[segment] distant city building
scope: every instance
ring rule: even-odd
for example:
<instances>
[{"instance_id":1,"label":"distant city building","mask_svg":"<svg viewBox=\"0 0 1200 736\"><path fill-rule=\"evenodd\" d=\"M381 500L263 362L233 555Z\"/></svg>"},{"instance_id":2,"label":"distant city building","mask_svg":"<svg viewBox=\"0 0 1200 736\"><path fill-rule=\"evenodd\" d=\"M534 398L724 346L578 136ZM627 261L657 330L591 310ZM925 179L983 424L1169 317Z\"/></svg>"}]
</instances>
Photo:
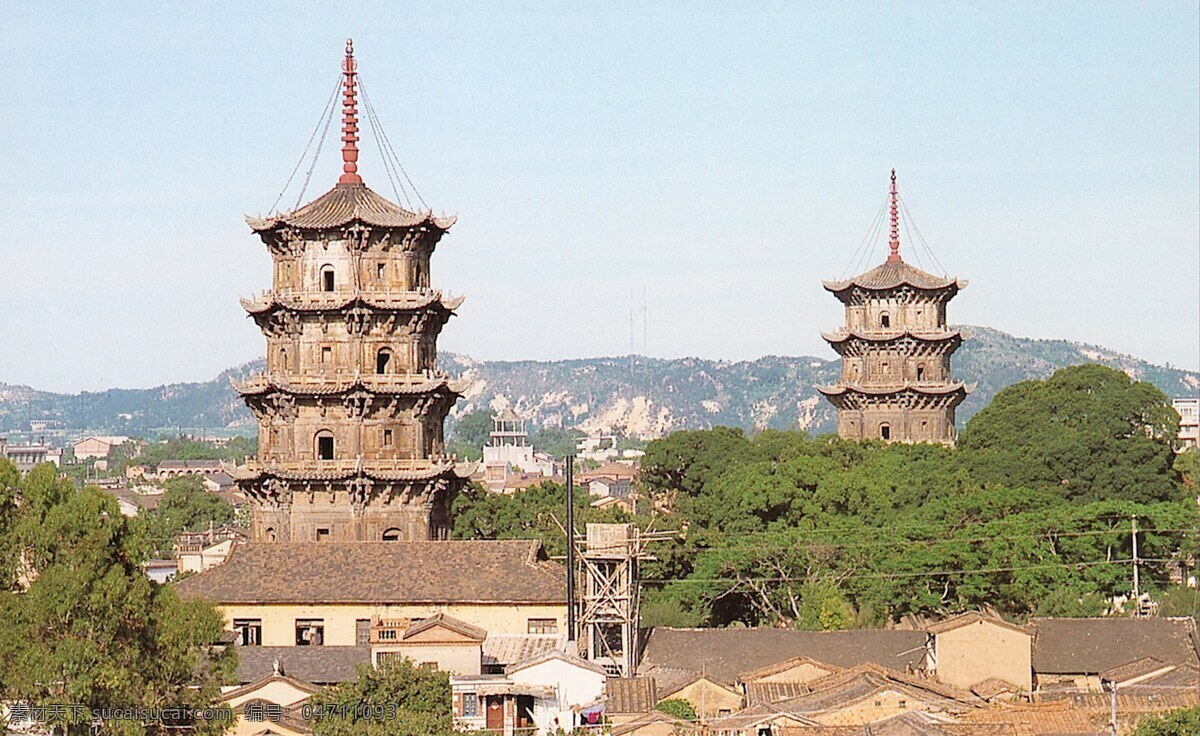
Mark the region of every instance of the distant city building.
<instances>
[{"instance_id":1,"label":"distant city building","mask_svg":"<svg viewBox=\"0 0 1200 736\"><path fill-rule=\"evenodd\" d=\"M525 481L553 477L560 474L561 466L552 456L536 451L529 441L525 418L518 415L511 409L507 408L493 418L494 429L490 434L488 443L483 447L483 464L484 482L491 491L514 490L510 482L516 478Z\"/></svg>"},{"instance_id":2,"label":"distant city building","mask_svg":"<svg viewBox=\"0 0 1200 736\"><path fill-rule=\"evenodd\" d=\"M1172 402L1173 407L1180 416L1180 428L1178 438L1178 446L1180 450L1184 450L1200 446L1200 398L1175 398Z\"/></svg>"},{"instance_id":3,"label":"distant city building","mask_svg":"<svg viewBox=\"0 0 1200 736\"><path fill-rule=\"evenodd\" d=\"M75 460L101 459L107 457L112 449L128 443L131 438L123 436L90 436L77 441L72 447Z\"/></svg>"},{"instance_id":4,"label":"distant city building","mask_svg":"<svg viewBox=\"0 0 1200 736\"><path fill-rule=\"evenodd\" d=\"M358 74L349 43L343 65L343 173L333 188L297 210L246 219L273 257L273 290L242 302L267 339L266 373L236 385L258 422L258 455L234 476L254 507L253 539L278 542L431 540L449 537L450 502L474 469L451 459L445 451L443 423L464 386L437 368L437 337L462 301L430 288L430 257L456 218L411 211L391 202L366 186L358 173Z\"/></svg>"},{"instance_id":5,"label":"distant city building","mask_svg":"<svg viewBox=\"0 0 1200 736\"><path fill-rule=\"evenodd\" d=\"M898 197L893 169L890 193L891 226L888 258L883 265L844 281L824 282L824 286L845 305L845 324L838 332L822 334L842 358L842 379L834 385L817 387L838 409L838 433L842 438L951 444L955 441L955 410L971 389L951 375L951 356L964 339L960 330L947 327L947 304L968 282L951 277L934 276L904 262L899 253Z\"/></svg>"},{"instance_id":6,"label":"distant city building","mask_svg":"<svg viewBox=\"0 0 1200 736\"><path fill-rule=\"evenodd\" d=\"M175 546L175 557L178 573L192 572L199 573L223 563L237 541L246 541L246 529L224 526L196 532L182 532Z\"/></svg>"},{"instance_id":7,"label":"distant city building","mask_svg":"<svg viewBox=\"0 0 1200 736\"><path fill-rule=\"evenodd\" d=\"M160 463L156 472L157 479L162 480L190 475L208 476L214 474L227 472L233 468L223 460L191 460L187 461L173 460L168 460Z\"/></svg>"},{"instance_id":8,"label":"distant city building","mask_svg":"<svg viewBox=\"0 0 1200 736\"><path fill-rule=\"evenodd\" d=\"M601 498L613 497L618 498L624 498L630 495L632 488L632 484L637 475L637 468L629 463L611 462L598 468L580 473L578 477L579 485L586 490L590 495Z\"/></svg>"},{"instance_id":9,"label":"distant city building","mask_svg":"<svg viewBox=\"0 0 1200 736\"><path fill-rule=\"evenodd\" d=\"M35 443L14 444L9 442L6 438L0 436L0 457L13 462L20 471L24 473L43 463L49 463L57 467L61 465L62 449L49 446L43 439Z\"/></svg>"}]
</instances>

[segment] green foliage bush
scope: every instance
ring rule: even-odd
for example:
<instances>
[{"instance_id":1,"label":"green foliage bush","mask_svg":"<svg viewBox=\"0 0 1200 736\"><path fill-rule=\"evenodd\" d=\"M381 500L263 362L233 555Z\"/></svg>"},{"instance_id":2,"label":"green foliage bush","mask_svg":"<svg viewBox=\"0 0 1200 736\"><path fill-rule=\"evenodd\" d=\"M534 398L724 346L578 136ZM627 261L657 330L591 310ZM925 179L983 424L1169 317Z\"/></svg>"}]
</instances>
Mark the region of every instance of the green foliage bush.
<instances>
[{"instance_id":1,"label":"green foliage bush","mask_svg":"<svg viewBox=\"0 0 1200 736\"><path fill-rule=\"evenodd\" d=\"M1105 367L1089 365L1061 370L1045 381L1028 381L1004 390L968 424L958 448L845 441L835 437L771 430L752 436L728 427L674 433L647 445L639 481L641 498L674 510L669 516L640 514L637 524L679 531L675 542L654 547L655 559L644 564L644 625L775 625L814 629L876 626L906 614L948 613L989 604L1012 617L1103 614L1111 597L1130 593L1131 517L1137 515L1144 590L1168 590L1168 561L1196 552L1197 506L1171 450L1179 420L1160 391ZM503 497L476 491L458 498L455 533L462 538L539 537L555 555L564 551L563 536L551 517L561 520L565 496L559 487ZM601 520L581 497L576 503L581 520Z\"/></svg>"}]
</instances>

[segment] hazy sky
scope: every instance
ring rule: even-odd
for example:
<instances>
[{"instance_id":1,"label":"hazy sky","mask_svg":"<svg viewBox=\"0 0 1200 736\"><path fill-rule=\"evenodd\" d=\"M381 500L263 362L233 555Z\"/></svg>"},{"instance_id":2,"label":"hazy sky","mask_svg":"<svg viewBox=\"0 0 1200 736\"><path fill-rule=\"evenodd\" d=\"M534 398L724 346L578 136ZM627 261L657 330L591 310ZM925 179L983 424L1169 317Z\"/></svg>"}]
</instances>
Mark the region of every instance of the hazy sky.
<instances>
[{"instance_id":1,"label":"hazy sky","mask_svg":"<svg viewBox=\"0 0 1200 736\"><path fill-rule=\"evenodd\" d=\"M819 283L842 274L884 200L888 168L895 166L915 221L948 271L972 283L952 304L952 321L993 326L1019 335L1080 340L1191 369L1200 369L1200 21L1196 3L593 3L492 3L87 3L6 3L0 31L0 254L0 381L68 391L205 379L262 353L264 341L237 299L270 286L269 256L241 217L269 209L299 158L336 81L345 37L354 36L363 79L392 142L427 202L461 218L434 255L434 285L468 298L443 334L442 347L484 359L585 357L630 352L630 305L648 309L645 353L741 359L770 354L834 356L818 335L841 322L840 306ZM305 200L333 186L337 171L333 129ZM369 131L361 169L368 184L393 197ZM644 351L640 319L634 348ZM881 240L869 266L885 256Z\"/></svg>"}]
</instances>

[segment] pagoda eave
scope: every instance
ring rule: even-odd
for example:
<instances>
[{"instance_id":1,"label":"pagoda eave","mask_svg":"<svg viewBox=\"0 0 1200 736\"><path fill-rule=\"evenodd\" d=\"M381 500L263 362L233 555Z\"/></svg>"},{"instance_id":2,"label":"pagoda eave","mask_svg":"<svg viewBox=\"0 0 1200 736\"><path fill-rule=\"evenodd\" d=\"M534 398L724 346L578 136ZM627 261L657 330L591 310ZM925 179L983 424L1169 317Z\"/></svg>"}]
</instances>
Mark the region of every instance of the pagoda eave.
<instances>
[{"instance_id":1,"label":"pagoda eave","mask_svg":"<svg viewBox=\"0 0 1200 736\"><path fill-rule=\"evenodd\" d=\"M373 463L368 461L352 464L331 464L331 467L258 464L236 468L233 477L236 482L250 484L272 479L294 482L342 482L360 479L379 481L406 482L434 481L440 479L459 481L467 480L477 470L477 463L461 462L448 459L441 462L433 462L425 466L400 467L391 463Z\"/></svg>"},{"instance_id":2,"label":"pagoda eave","mask_svg":"<svg viewBox=\"0 0 1200 736\"><path fill-rule=\"evenodd\" d=\"M342 382L332 382L306 385L301 383L282 382L260 376L246 381L233 383L234 390L244 397L264 396L275 393L301 397L330 397L360 391L382 396L411 396L438 395L457 400L466 389L468 383L460 379L440 378L410 383L391 381L385 376L377 380L364 376Z\"/></svg>"},{"instance_id":3,"label":"pagoda eave","mask_svg":"<svg viewBox=\"0 0 1200 736\"><path fill-rule=\"evenodd\" d=\"M858 340L875 343L880 343L909 338L922 342L931 343L945 342L963 338L962 330L957 329L933 332L924 332L908 330L878 331L860 331L856 330L840 331L831 333L825 332L820 333L823 339L834 346L854 340Z\"/></svg>"},{"instance_id":4,"label":"pagoda eave","mask_svg":"<svg viewBox=\"0 0 1200 736\"><path fill-rule=\"evenodd\" d=\"M897 395L908 393L924 396L951 396L959 393L964 398L974 390L975 384L968 385L962 382L935 385L907 382L906 383L888 386L868 386L844 384L824 385L819 385L815 388L825 396L829 398L853 394L865 396L877 397Z\"/></svg>"}]
</instances>

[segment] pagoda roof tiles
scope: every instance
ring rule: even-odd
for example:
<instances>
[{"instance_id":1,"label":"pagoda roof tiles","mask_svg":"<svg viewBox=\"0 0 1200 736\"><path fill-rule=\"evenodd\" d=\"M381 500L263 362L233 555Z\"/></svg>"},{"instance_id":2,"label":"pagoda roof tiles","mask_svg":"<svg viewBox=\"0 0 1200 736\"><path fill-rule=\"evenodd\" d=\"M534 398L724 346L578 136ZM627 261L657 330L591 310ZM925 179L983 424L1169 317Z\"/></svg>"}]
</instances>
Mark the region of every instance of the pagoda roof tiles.
<instances>
[{"instance_id":1,"label":"pagoda roof tiles","mask_svg":"<svg viewBox=\"0 0 1200 736\"><path fill-rule=\"evenodd\" d=\"M874 291L890 290L904 285L923 290L960 289L967 287L968 281L951 277L941 277L928 273L905 262L897 260L886 262L864 273L846 280L823 282L824 287L831 292L839 293L854 287Z\"/></svg>"},{"instance_id":2,"label":"pagoda roof tiles","mask_svg":"<svg viewBox=\"0 0 1200 736\"><path fill-rule=\"evenodd\" d=\"M870 395L887 395L909 391L920 394L937 395L952 394L958 392L969 394L974 390L974 384L969 385L960 381L955 382L930 384L924 383L907 382L900 384L881 386L870 386L841 384L816 386L817 390L827 396L834 396L849 393L858 393Z\"/></svg>"},{"instance_id":3,"label":"pagoda roof tiles","mask_svg":"<svg viewBox=\"0 0 1200 736\"><path fill-rule=\"evenodd\" d=\"M361 292L342 294L320 292L315 295L305 293L304 298L294 298L272 292L265 292L257 296L239 300L249 314L262 314L280 308L303 312L319 312L344 309L356 303L383 310L407 311L437 305L453 313L465 300L464 296L447 296L438 291L402 292L398 294Z\"/></svg>"},{"instance_id":4,"label":"pagoda roof tiles","mask_svg":"<svg viewBox=\"0 0 1200 736\"><path fill-rule=\"evenodd\" d=\"M389 201L363 184L338 184L315 200L295 210L262 218L247 216L246 221L255 232L265 232L284 226L318 230L338 228L356 221L368 225L381 227L408 228L426 226L443 231L448 230L456 221L456 216L434 217L431 212L421 213L413 212Z\"/></svg>"},{"instance_id":5,"label":"pagoda roof tiles","mask_svg":"<svg viewBox=\"0 0 1200 736\"><path fill-rule=\"evenodd\" d=\"M475 471L477 463L467 463L450 460L436 461L425 463L394 463L386 461L352 461L348 462L322 461L318 463L286 464L248 464L237 469L234 476L237 480L248 481L271 477L287 480L300 480L323 481L345 480L361 476L375 480L394 481L409 481L430 480L444 476L467 478Z\"/></svg>"},{"instance_id":6,"label":"pagoda roof tiles","mask_svg":"<svg viewBox=\"0 0 1200 736\"><path fill-rule=\"evenodd\" d=\"M272 377L259 374L244 381L233 381L234 389L243 395L260 395L275 391L298 395L329 396L341 394L360 389L383 395L419 395L437 392L445 388L448 393L459 395L467 389L468 381L445 377L423 378L414 381L394 380L397 376L380 376L372 373L348 378L344 380L301 382L279 381Z\"/></svg>"},{"instance_id":7,"label":"pagoda roof tiles","mask_svg":"<svg viewBox=\"0 0 1200 736\"><path fill-rule=\"evenodd\" d=\"M845 329L830 333L826 332L821 332L822 337L828 342L836 344L847 341L853 338L873 342L885 342L906 337L927 341L943 341L958 338L963 338L962 330L958 328L924 331L914 330L863 330Z\"/></svg>"}]
</instances>

